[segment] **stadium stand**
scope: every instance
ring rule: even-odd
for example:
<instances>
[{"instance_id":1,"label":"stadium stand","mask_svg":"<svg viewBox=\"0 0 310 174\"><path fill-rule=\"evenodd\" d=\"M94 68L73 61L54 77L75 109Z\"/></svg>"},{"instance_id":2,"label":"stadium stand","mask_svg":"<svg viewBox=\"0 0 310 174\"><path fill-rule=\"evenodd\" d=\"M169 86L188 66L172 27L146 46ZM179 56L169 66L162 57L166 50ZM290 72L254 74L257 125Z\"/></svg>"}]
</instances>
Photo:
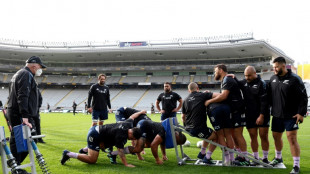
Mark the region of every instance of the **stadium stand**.
<instances>
[{"instance_id":1,"label":"stadium stand","mask_svg":"<svg viewBox=\"0 0 310 174\"><path fill-rule=\"evenodd\" d=\"M150 76L148 82L155 83L172 82L173 81L173 77L171 76Z\"/></svg>"},{"instance_id":2,"label":"stadium stand","mask_svg":"<svg viewBox=\"0 0 310 174\"><path fill-rule=\"evenodd\" d=\"M288 63L292 63L295 61L283 53L284 52L262 40L255 40L252 33L213 37L179 38L161 41L157 40L151 41L133 42L112 41L96 42L42 42L24 41L5 39L0 39L0 85L5 86L4 90L0 89L1 99L6 101L8 93L8 87L10 80L15 72L23 66L26 59L34 55L41 57L43 61L47 66L41 77L36 77L36 80L42 92L43 98L43 109L48 102L52 109L70 109L74 99L78 104L77 110L83 110L90 85L97 83L97 76L102 73L106 73L107 77L106 82L110 89L113 110L123 106L134 107L141 109L149 109L151 104L154 103L159 93L163 91L163 82L172 82L174 88L184 99L188 94L186 85L190 82L196 82L203 88L207 88L211 90L215 90L219 88L219 82L214 81L213 71L214 65L221 63L226 64L230 72L235 74L239 79L243 79L243 70L248 65L255 66L264 80L268 80L272 74L270 62L273 58L280 56L285 57Z\"/></svg>"},{"instance_id":3,"label":"stadium stand","mask_svg":"<svg viewBox=\"0 0 310 174\"><path fill-rule=\"evenodd\" d=\"M50 103L48 104L50 105L52 110L56 109L61 101L72 89L46 89L42 91L43 105L42 103L43 107L45 105L46 107L46 103Z\"/></svg>"},{"instance_id":4,"label":"stadium stand","mask_svg":"<svg viewBox=\"0 0 310 174\"><path fill-rule=\"evenodd\" d=\"M146 91L145 89L126 89L112 100L111 103L113 109L116 109L120 107L133 107L138 101ZM112 89L111 91L113 91Z\"/></svg>"},{"instance_id":5,"label":"stadium stand","mask_svg":"<svg viewBox=\"0 0 310 174\"><path fill-rule=\"evenodd\" d=\"M262 74L261 77L263 80L268 81L273 74L274 76L274 72L266 72Z\"/></svg>"},{"instance_id":6,"label":"stadium stand","mask_svg":"<svg viewBox=\"0 0 310 174\"><path fill-rule=\"evenodd\" d=\"M136 106L136 108L141 110L143 109L150 110L151 106L151 103L153 103L155 107L155 103L159 94L163 92L163 89L150 89L152 90L148 90L148 92L146 94L140 101Z\"/></svg>"}]
</instances>

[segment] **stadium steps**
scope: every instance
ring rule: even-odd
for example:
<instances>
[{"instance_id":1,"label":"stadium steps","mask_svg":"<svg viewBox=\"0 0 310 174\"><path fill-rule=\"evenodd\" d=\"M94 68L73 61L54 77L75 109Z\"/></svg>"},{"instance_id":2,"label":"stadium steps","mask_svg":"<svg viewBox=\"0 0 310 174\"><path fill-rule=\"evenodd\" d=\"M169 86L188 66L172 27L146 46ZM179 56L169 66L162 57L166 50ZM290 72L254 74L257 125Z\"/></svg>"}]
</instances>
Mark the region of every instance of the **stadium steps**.
<instances>
[{"instance_id":1,"label":"stadium steps","mask_svg":"<svg viewBox=\"0 0 310 174\"><path fill-rule=\"evenodd\" d=\"M66 94L63 98L54 105L54 107L57 107L59 103L60 103L68 96L75 90L73 88L71 91Z\"/></svg>"},{"instance_id":2,"label":"stadium steps","mask_svg":"<svg viewBox=\"0 0 310 174\"><path fill-rule=\"evenodd\" d=\"M146 95L149 91L151 89L147 89L137 102L133 105L133 108L135 108Z\"/></svg>"},{"instance_id":3,"label":"stadium steps","mask_svg":"<svg viewBox=\"0 0 310 174\"><path fill-rule=\"evenodd\" d=\"M120 84L124 84L122 82L125 78L127 76L122 76L118 82Z\"/></svg>"},{"instance_id":4,"label":"stadium steps","mask_svg":"<svg viewBox=\"0 0 310 174\"><path fill-rule=\"evenodd\" d=\"M90 83L93 79L95 77L90 77L86 83Z\"/></svg>"},{"instance_id":5,"label":"stadium steps","mask_svg":"<svg viewBox=\"0 0 310 174\"><path fill-rule=\"evenodd\" d=\"M146 76L148 77L146 78L145 82L149 82L150 78L150 76Z\"/></svg>"},{"instance_id":6,"label":"stadium steps","mask_svg":"<svg viewBox=\"0 0 310 174\"><path fill-rule=\"evenodd\" d=\"M44 76L44 78L41 83L44 82L46 82L47 78L47 76Z\"/></svg>"},{"instance_id":7,"label":"stadium steps","mask_svg":"<svg viewBox=\"0 0 310 174\"><path fill-rule=\"evenodd\" d=\"M68 82L71 83L72 83L76 77L74 76L72 76L72 79Z\"/></svg>"},{"instance_id":8,"label":"stadium steps","mask_svg":"<svg viewBox=\"0 0 310 174\"><path fill-rule=\"evenodd\" d=\"M115 99L122 93L124 93L122 92L126 89L123 89L111 99L111 102Z\"/></svg>"},{"instance_id":9,"label":"stadium steps","mask_svg":"<svg viewBox=\"0 0 310 174\"><path fill-rule=\"evenodd\" d=\"M190 82L194 82L194 77L196 76L191 75L190 78Z\"/></svg>"},{"instance_id":10,"label":"stadium steps","mask_svg":"<svg viewBox=\"0 0 310 174\"><path fill-rule=\"evenodd\" d=\"M87 99L89 98L87 98L85 99L79 103L78 104L77 106L81 106L79 105L84 104L85 101L87 104Z\"/></svg>"},{"instance_id":11,"label":"stadium steps","mask_svg":"<svg viewBox=\"0 0 310 174\"><path fill-rule=\"evenodd\" d=\"M43 95L45 91L45 88L43 88L41 92L41 95Z\"/></svg>"},{"instance_id":12,"label":"stadium steps","mask_svg":"<svg viewBox=\"0 0 310 174\"><path fill-rule=\"evenodd\" d=\"M7 82L6 81L8 77L8 74L4 74L3 78L3 82Z\"/></svg>"},{"instance_id":13,"label":"stadium steps","mask_svg":"<svg viewBox=\"0 0 310 174\"><path fill-rule=\"evenodd\" d=\"M173 77L172 84L176 84L176 82L177 76L174 75Z\"/></svg>"}]
</instances>

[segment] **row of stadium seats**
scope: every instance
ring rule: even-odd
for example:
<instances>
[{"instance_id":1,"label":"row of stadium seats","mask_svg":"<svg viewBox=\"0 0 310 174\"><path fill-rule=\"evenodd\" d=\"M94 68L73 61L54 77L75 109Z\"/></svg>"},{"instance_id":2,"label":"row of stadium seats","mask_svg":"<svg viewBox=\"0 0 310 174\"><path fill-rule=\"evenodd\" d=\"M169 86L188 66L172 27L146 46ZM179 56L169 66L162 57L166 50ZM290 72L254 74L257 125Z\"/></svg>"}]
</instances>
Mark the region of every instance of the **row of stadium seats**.
<instances>
[{"instance_id":1,"label":"row of stadium seats","mask_svg":"<svg viewBox=\"0 0 310 174\"><path fill-rule=\"evenodd\" d=\"M150 77L142 76L137 77L135 76L122 76L124 77L116 76L108 77L106 83L106 84L125 83L130 83L149 82L154 83L173 82L186 84L190 82L213 82L214 80L214 76L210 75L200 75L190 76L180 75L178 76L148 76ZM36 79L39 84L42 83L55 83L59 84L70 83L90 84L98 82L96 77L80 76L66 76L52 75L48 75L50 76L46 76L36 77ZM12 74L0 74L0 82L7 83L9 83L10 79L12 78ZM267 72L269 73L264 73L262 76L264 80L269 80L273 72ZM243 78L243 74L237 74L235 75L239 78L237 79L241 79Z\"/></svg>"},{"instance_id":2,"label":"row of stadium seats","mask_svg":"<svg viewBox=\"0 0 310 174\"><path fill-rule=\"evenodd\" d=\"M150 110L151 104L152 102L154 105L158 95L163 92L163 89L110 89L110 96L112 107L114 110L120 107L126 106L127 107L133 107L139 109L143 109ZM72 105L74 100L78 105L77 110L84 110L84 102L87 102L88 93L88 89L44 89L40 92L42 93L43 101L42 105L41 110L47 109L47 102L50 106L50 109L54 110L59 108L60 109L72 109ZM0 89L0 99L5 105L9 92L7 88L3 89ZM184 99L188 94L187 89L178 89L174 91L177 92ZM208 89L214 92L219 92L219 89Z\"/></svg>"},{"instance_id":3,"label":"row of stadium seats","mask_svg":"<svg viewBox=\"0 0 310 174\"><path fill-rule=\"evenodd\" d=\"M154 83L173 82L178 83L187 84L190 82L214 82L214 76L212 75L179 75L177 76L113 76L107 77L106 84L117 84L132 83L147 82ZM38 83L50 83L63 84L67 83L74 84L92 84L97 82L97 77L91 76L75 76L47 75L49 76L44 76L36 77L37 84ZM6 74L0 73L0 82L7 83L9 83L11 78L12 78L13 74ZM262 79L265 80L269 80L270 78L273 74L273 72L267 72L262 74ZM238 79L242 79L244 78L243 74L240 73L236 74L236 75Z\"/></svg>"},{"instance_id":4,"label":"row of stadium seats","mask_svg":"<svg viewBox=\"0 0 310 174\"><path fill-rule=\"evenodd\" d=\"M178 76L113 76L107 77L106 84L125 83L134 83L145 82L158 83L169 82L184 83L188 83L192 81L199 82L209 82L213 81L213 76L201 75L192 76L184 75L180 75ZM51 75L47 75L49 76L44 76L36 77L37 84L38 83L56 83L60 84L69 83L92 84L97 82L97 77L91 76L93 77L83 76L71 76ZM12 78L13 74L4 74L0 73L0 82L7 83L9 83L10 79Z\"/></svg>"}]
</instances>

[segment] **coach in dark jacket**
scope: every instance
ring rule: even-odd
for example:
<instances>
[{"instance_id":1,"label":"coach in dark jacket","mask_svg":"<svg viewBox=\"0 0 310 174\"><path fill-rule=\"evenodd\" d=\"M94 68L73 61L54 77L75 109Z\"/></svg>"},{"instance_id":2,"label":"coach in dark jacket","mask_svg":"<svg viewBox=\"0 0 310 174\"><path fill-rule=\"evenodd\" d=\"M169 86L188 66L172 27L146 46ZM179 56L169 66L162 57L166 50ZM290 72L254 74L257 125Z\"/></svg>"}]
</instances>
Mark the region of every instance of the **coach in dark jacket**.
<instances>
[{"instance_id":1,"label":"coach in dark jacket","mask_svg":"<svg viewBox=\"0 0 310 174\"><path fill-rule=\"evenodd\" d=\"M46 68L39 57L33 56L26 61L26 66L15 73L11 80L9 89L8 108L8 117L10 121L12 127L17 125L24 124L31 128L32 128L32 124L28 121L38 113L39 99L37 84L34 78L35 75L40 76L42 72L42 68ZM17 163L20 164L25 159L28 154L27 152L17 154L17 152L14 134L12 131L10 141L10 147L13 155L16 159Z\"/></svg>"}]
</instances>

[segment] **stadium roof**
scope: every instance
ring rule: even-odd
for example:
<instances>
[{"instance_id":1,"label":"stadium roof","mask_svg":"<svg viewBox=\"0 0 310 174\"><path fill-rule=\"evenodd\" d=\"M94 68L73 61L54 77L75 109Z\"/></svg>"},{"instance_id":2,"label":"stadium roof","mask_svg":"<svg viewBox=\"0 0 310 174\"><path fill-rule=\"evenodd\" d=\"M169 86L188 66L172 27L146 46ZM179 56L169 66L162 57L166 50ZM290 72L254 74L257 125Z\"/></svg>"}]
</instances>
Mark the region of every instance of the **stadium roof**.
<instances>
[{"instance_id":1,"label":"stadium roof","mask_svg":"<svg viewBox=\"0 0 310 174\"><path fill-rule=\"evenodd\" d=\"M4 39L0 39L0 61L2 65L6 64L23 65L28 58L34 55L41 57L46 65L55 67L59 64L76 64L91 63L95 64L105 62L127 62L144 61L148 62L165 61L187 61L204 60L239 59L263 57L268 57L271 59L281 56L287 60L288 64L291 64L295 61L279 49L262 40L255 40L252 33L244 33L246 34L214 37L188 38L180 38L167 41L136 41L132 42L128 41L123 42L119 41L112 42L108 41L100 42L38 42L20 41Z\"/></svg>"}]
</instances>

